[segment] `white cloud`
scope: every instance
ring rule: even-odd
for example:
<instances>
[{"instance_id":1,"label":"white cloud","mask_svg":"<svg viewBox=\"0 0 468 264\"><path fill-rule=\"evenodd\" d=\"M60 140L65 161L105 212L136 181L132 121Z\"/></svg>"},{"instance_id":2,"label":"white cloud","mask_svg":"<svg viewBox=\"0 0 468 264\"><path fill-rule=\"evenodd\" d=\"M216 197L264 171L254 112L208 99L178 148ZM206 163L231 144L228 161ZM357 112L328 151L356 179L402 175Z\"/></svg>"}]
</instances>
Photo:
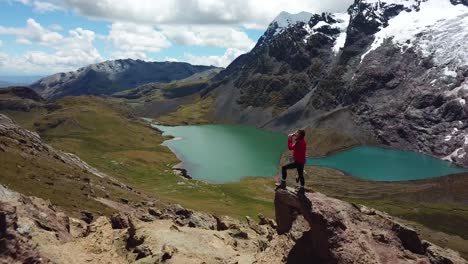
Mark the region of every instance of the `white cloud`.
<instances>
[{"instance_id":1,"label":"white cloud","mask_svg":"<svg viewBox=\"0 0 468 264\"><path fill-rule=\"evenodd\" d=\"M0 35L4 34L8 35L12 35L16 36L19 40L18 42L24 44L28 41L37 43L42 45L49 46L54 45L63 39L62 35L56 32L47 29L43 27L33 19L29 18L27 21L26 27L20 28L22 27L6 27L0 26Z\"/></svg>"},{"instance_id":2,"label":"white cloud","mask_svg":"<svg viewBox=\"0 0 468 264\"><path fill-rule=\"evenodd\" d=\"M223 26L167 26L162 28L162 33L178 45L191 46L201 46L225 48L233 48L247 50L251 49L256 43L244 32L234 28Z\"/></svg>"},{"instance_id":3,"label":"white cloud","mask_svg":"<svg viewBox=\"0 0 468 264\"><path fill-rule=\"evenodd\" d=\"M1 39L0 41L0 47L4 46L3 45L3 41Z\"/></svg>"},{"instance_id":4,"label":"white cloud","mask_svg":"<svg viewBox=\"0 0 468 264\"><path fill-rule=\"evenodd\" d=\"M10 28L0 27L0 34L8 34L17 36L17 43L28 44L37 43L52 49L52 52L37 51L31 50L19 56L11 56L7 54L3 54L0 58L3 62L0 66L0 72L10 72L30 74L49 73L72 70L89 64L98 62L103 60L103 59L93 44L96 37L95 32L79 28L74 29L69 31L67 36L63 36L59 33L47 30L38 23L31 19L28 19L26 27L22 28Z\"/></svg>"},{"instance_id":5,"label":"white cloud","mask_svg":"<svg viewBox=\"0 0 468 264\"><path fill-rule=\"evenodd\" d=\"M23 38L21 37L16 39L16 43L26 45L31 45L32 43L29 39Z\"/></svg>"},{"instance_id":6,"label":"white cloud","mask_svg":"<svg viewBox=\"0 0 468 264\"><path fill-rule=\"evenodd\" d=\"M325 1L297 0L183 0L121 0L117 1L101 0L43 0L39 1L31 0L20 0L20 2L35 6L36 2L47 3L62 9L72 10L79 14L89 17L119 22L124 21L138 23L147 23L156 25L229 25L244 26L250 28L264 29L281 10L295 13L302 11L306 11L320 13L324 11L334 12L339 11L345 11L354 0L329 0Z\"/></svg>"},{"instance_id":7,"label":"white cloud","mask_svg":"<svg viewBox=\"0 0 468 264\"><path fill-rule=\"evenodd\" d=\"M63 30L63 27L61 25L57 24L50 24L48 28L55 31L59 31Z\"/></svg>"},{"instance_id":8,"label":"white cloud","mask_svg":"<svg viewBox=\"0 0 468 264\"><path fill-rule=\"evenodd\" d=\"M229 48L226 51L223 55L219 56L199 56L192 54L188 53L184 54L186 61L192 64L197 65L211 65L221 67L225 67L231 63L234 59L241 55L245 53L246 52L242 50Z\"/></svg>"},{"instance_id":9,"label":"white cloud","mask_svg":"<svg viewBox=\"0 0 468 264\"><path fill-rule=\"evenodd\" d=\"M33 5L35 11L41 13L51 12L61 10L63 9L59 6L50 2L42 1L33 1L32 5Z\"/></svg>"},{"instance_id":10,"label":"white cloud","mask_svg":"<svg viewBox=\"0 0 468 264\"><path fill-rule=\"evenodd\" d=\"M159 52L161 49L170 47L172 45L167 38L160 32L154 29L154 27L146 25L140 25L132 23L113 23L107 39L119 50L113 53L113 57L118 58L124 58L147 59L147 53Z\"/></svg>"}]
</instances>

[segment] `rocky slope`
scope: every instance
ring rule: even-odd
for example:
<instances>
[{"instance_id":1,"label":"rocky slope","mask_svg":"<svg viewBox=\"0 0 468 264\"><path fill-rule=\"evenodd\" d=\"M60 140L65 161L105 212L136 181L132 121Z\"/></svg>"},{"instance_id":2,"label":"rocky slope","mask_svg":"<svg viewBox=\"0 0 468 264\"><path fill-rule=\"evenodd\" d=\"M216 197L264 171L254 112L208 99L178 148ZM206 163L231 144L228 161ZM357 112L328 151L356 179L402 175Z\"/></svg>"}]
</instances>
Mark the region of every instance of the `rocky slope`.
<instances>
[{"instance_id":1,"label":"rocky slope","mask_svg":"<svg viewBox=\"0 0 468 264\"><path fill-rule=\"evenodd\" d=\"M195 66L187 63L171 62L147 62L139 60L126 59L122 60L108 61L87 66L76 71L65 73L59 73L43 78L30 86L43 97L48 100L55 100L70 95L109 95L121 91L130 89L144 84L153 82L164 83L187 78L195 74L203 72L208 70L208 76L215 67L207 66Z\"/></svg>"},{"instance_id":2,"label":"rocky slope","mask_svg":"<svg viewBox=\"0 0 468 264\"><path fill-rule=\"evenodd\" d=\"M51 203L35 197L28 197L12 191L0 185L0 238L4 241L0 245L0 263L163 263L387 263L468 263L455 252L440 248L425 241L421 241L413 230L400 224L386 214L371 209L356 206L316 193L301 198L288 191L278 191L275 196L276 216L278 223L260 215L258 222L248 218L243 222L227 217L220 217L189 210L176 204L157 209L152 201L126 204L112 204L119 212L109 217L97 217L88 222L68 216Z\"/></svg>"},{"instance_id":3,"label":"rocky slope","mask_svg":"<svg viewBox=\"0 0 468 264\"><path fill-rule=\"evenodd\" d=\"M177 205L172 205L157 209L154 202L149 201L128 204L116 203L112 205L120 212L108 217L97 217L88 222L68 216L51 203L38 198L25 196L11 191L0 185L0 256L0 263L201 263L254 263L256 254L264 250L270 240L275 236L273 221L260 216L260 223L250 220L246 223L227 217L220 217L192 211Z\"/></svg>"},{"instance_id":4,"label":"rocky slope","mask_svg":"<svg viewBox=\"0 0 468 264\"><path fill-rule=\"evenodd\" d=\"M215 78L217 82L210 87L211 94L216 95L215 116L218 120L253 124L274 130L287 131L297 127L325 128L334 129L353 135L359 142L370 136L382 144L396 148L423 152L468 167L467 108L468 74L467 69L468 53L467 46L462 44L468 40L468 5L467 1L443 0L410 0L406 1L386 0L356 0L349 8L347 14L330 14L310 15L309 20L304 13L296 15L281 14L269 27L253 50L237 59Z\"/></svg>"},{"instance_id":5,"label":"rocky slope","mask_svg":"<svg viewBox=\"0 0 468 264\"><path fill-rule=\"evenodd\" d=\"M456 253L450 250L440 248L426 241L421 240L416 232L384 213L362 206L353 205L339 200L327 197L319 193L309 193L305 196L298 196L289 190L281 190L276 192L275 199L275 205L278 235L284 234L291 231L292 236L296 236L295 243L286 243L286 249L281 236L277 237L266 251L261 254L261 263L282 263L276 259L279 252L285 252L283 259L287 259L288 263L468 263Z\"/></svg>"}]
</instances>

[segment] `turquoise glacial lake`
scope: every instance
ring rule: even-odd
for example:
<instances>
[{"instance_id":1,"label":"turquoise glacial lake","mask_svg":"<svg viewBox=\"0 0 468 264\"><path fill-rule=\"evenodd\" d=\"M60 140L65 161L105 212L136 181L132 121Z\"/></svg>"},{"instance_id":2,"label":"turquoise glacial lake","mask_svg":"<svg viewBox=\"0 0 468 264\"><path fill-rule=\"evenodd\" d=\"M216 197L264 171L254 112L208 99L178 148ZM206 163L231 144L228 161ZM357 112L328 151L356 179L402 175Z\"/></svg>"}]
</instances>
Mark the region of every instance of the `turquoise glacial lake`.
<instances>
[{"instance_id":1,"label":"turquoise glacial lake","mask_svg":"<svg viewBox=\"0 0 468 264\"><path fill-rule=\"evenodd\" d=\"M286 143L287 139L286 135L278 133L273 133L248 126L234 125L207 125L185 126L170 127L152 125L164 132L164 135L170 135L176 138L164 142L163 145L168 146L178 157L182 162L181 167L187 170L190 176L197 179L203 179L215 183L222 183L238 181L245 176L273 176L277 174L278 164L280 157L287 147Z\"/></svg>"},{"instance_id":2,"label":"turquoise glacial lake","mask_svg":"<svg viewBox=\"0 0 468 264\"><path fill-rule=\"evenodd\" d=\"M445 161L426 155L414 152L395 150L377 147L362 146L353 148L324 158L308 159L307 165L333 168L342 171L347 174L364 179L376 181L400 181L417 180L430 178L464 172L468 172L468 169L464 169L456 166L449 162Z\"/></svg>"},{"instance_id":3,"label":"turquoise glacial lake","mask_svg":"<svg viewBox=\"0 0 468 264\"><path fill-rule=\"evenodd\" d=\"M278 174L278 162L282 154L287 148L287 139L286 135L270 132L247 126L233 125L204 125L171 127L154 125L153 126L163 131L165 135L172 135L174 139L166 141L162 144L167 146L175 153L182 162L181 167L185 168L193 178L206 180L215 183L223 183L237 181L246 176L273 176ZM463 172L468 172L468 169L459 168L448 162L425 155L413 152L401 151L383 148L363 146L357 147L322 158L308 159L307 165L327 167L337 169L349 175L364 179L376 181L402 181L423 179Z\"/></svg>"}]
</instances>

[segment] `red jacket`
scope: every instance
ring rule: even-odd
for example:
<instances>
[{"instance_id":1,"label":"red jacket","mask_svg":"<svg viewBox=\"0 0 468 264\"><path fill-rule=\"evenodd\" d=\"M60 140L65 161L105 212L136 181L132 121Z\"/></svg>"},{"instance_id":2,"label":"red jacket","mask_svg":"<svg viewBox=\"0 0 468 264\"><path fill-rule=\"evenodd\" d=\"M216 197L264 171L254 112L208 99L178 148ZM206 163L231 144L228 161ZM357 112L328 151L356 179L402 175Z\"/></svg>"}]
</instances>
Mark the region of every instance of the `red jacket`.
<instances>
[{"instance_id":1,"label":"red jacket","mask_svg":"<svg viewBox=\"0 0 468 264\"><path fill-rule=\"evenodd\" d=\"M291 136L289 136L288 139L288 146L289 150L293 150L293 156L294 160L296 163L305 164L306 162L306 143L304 139L296 140L295 144L294 142L293 144L293 140Z\"/></svg>"}]
</instances>

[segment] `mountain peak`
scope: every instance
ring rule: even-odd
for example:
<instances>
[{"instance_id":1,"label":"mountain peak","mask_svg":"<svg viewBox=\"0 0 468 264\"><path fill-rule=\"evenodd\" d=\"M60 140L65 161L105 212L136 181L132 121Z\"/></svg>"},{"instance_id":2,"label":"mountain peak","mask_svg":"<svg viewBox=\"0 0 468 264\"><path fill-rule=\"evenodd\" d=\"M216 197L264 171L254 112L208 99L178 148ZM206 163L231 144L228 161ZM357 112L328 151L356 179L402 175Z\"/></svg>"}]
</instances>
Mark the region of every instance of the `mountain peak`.
<instances>
[{"instance_id":1,"label":"mountain peak","mask_svg":"<svg viewBox=\"0 0 468 264\"><path fill-rule=\"evenodd\" d=\"M270 28L275 26L275 35L280 33L285 29L298 23L308 23L313 15L312 13L306 12L304 11L299 13L293 14L283 11L274 19L270 25Z\"/></svg>"}]
</instances>

